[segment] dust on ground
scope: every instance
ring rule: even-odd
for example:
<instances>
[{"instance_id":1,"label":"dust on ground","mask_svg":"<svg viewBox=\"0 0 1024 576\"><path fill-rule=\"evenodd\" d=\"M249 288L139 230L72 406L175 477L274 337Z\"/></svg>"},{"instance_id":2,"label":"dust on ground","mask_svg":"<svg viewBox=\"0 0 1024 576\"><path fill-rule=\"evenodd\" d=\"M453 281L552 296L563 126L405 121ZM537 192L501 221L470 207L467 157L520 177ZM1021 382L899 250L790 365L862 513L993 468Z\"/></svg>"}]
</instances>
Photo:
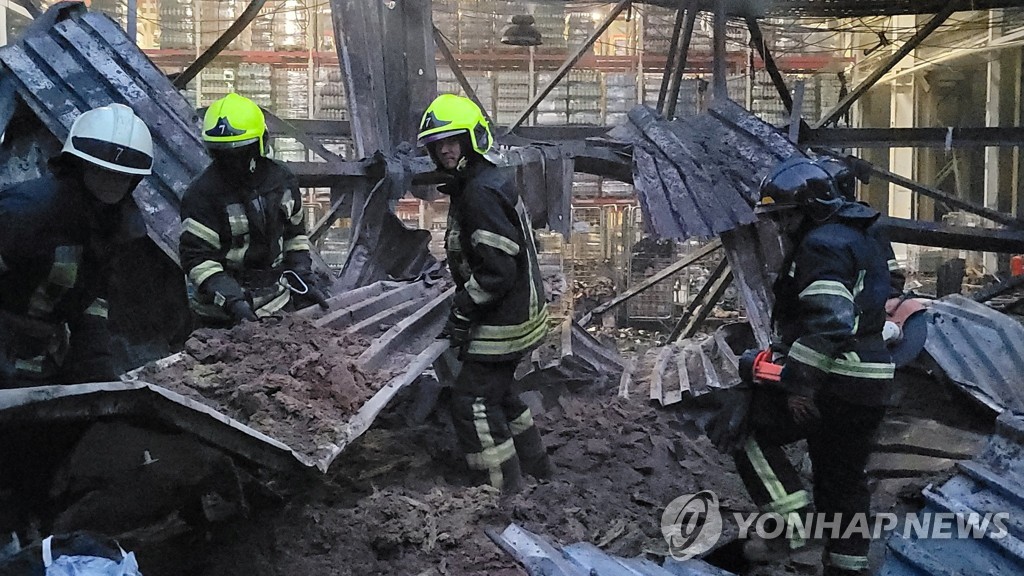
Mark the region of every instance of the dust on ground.
<instances>
[{"instance_id":1,"label":"dust on ground","mask_svg":"<svg viewBox=\"0 0 1024 576\"><path fill-rule=\"evenodd\" d=\"M318 327L308 320L292 316L242 323L230 329L199 329L186 341L181 360L161 369L152 364L142 369L140 379L169 389L207 405L314 458L330 451L330 445L340 434L350 415L394 376L387 372L364 373L357 365L357 359L370 342L331 329Z\"/></svg>"},{"instance_id":2,"label":"dust on ground","mask_svg":"<svg viewBox=\"0 0 1024 576\"><path fill-rule=\"evenodd\" d=\"M616 398L613 394L564 395L544 400L544 411L535 417L557 470L552 480L528 480L521 493L505 497L489 487L469 486L443 407L423 424L408 424L399 405L344 452L327 477L281 508L264 510L244 520L210 530L210 537L194 549L194 575L272 575L301 574L520 575L526 573L486 536L486 527L500 532L511 522L566 544L584 540L598 544L611 553L630 557L646 551L667 552L660 528L662 510L673 498L705 488L714 489L727 507L748 507L742 486L730 463L702 438L690 440L677 413L657 410L641 400ZM138 550L148 576L164 574L163 560ZM168 575L182 566L177 560L166 566Z\"/></svg>"}]
</instances>

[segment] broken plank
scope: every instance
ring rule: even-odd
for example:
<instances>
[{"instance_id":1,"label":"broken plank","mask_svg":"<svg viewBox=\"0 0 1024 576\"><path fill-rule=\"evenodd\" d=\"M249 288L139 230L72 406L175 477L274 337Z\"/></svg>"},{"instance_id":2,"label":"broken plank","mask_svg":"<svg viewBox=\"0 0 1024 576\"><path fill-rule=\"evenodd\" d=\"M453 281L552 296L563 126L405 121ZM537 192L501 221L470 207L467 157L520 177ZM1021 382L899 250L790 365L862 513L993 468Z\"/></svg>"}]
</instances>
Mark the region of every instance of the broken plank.
<instances>
[{"instance_id":1,"label":"broken plank","mask_svg":"<svg viewBox=\"0 0 1024 576\"><path fill-rule=\"evenodd\" d=\"M663 385L664 373L667 368L668 362L672 354L672 350L670 346L665 346L658 350L656 359L652 372L650 390L650 399L663 402Z\"/></svg>"},{"instance_id":2,"label":"broken plank","mask_svg":"<svg viewBox=\"0 0 1024 576\"><path fill-rule=\"evenodd\" d=\"M594 317L602 314L650 288L656 284L668 278L720 248L723 244L717 239L710 242L700 249L690 254L621 294L612 300L595 308L580 320L580 326L585 327Z\"/></svg>"}]
</instances>

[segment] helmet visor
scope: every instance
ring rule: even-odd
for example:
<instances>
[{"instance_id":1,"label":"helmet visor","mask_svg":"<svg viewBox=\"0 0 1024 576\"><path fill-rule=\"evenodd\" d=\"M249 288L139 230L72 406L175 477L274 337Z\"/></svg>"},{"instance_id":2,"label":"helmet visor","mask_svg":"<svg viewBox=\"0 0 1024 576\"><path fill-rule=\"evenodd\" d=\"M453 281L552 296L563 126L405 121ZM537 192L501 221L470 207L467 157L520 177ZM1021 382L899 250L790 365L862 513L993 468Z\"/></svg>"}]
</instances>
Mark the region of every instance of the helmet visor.
<instances>
[{"instance_id":1,"label":"helmet visor","mask_svg":"<svg viewBox=\"0 0 1024 576\"><path fill-rule=\"evenodd\" d=\"M453 130L440 132L423 136L418 139L417 144L420 147L428 146L427 145L444 139L463 134L468 134L468 131L464 129Z\"/></svg>"}]
</instances>

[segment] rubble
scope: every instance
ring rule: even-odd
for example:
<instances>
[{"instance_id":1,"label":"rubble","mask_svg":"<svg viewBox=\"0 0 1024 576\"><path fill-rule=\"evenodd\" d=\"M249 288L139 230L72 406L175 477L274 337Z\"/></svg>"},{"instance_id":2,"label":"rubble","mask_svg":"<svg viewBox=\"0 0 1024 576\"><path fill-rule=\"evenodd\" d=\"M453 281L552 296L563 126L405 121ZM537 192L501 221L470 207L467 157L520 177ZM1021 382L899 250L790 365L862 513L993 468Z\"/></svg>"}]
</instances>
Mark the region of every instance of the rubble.
<instances>
[{"instance_id":1,"label":"rubble","mask_svg":"<svg viewBox=\"0 0 1024 576\"><path fill-rule=\"evenodd\" d=\"M159 385L205 404L311 457L320 458L330 452L348 418L396 374L389 371L364 371L356 361L369 345L369 341L333 329L317 327L313 322L295 317L265 319L259 323L243 323L231 329L204 329L196 331L186 343L179 360L162 368L152 363L138 372L139 379Z\"/></svg>"}]
</instances>

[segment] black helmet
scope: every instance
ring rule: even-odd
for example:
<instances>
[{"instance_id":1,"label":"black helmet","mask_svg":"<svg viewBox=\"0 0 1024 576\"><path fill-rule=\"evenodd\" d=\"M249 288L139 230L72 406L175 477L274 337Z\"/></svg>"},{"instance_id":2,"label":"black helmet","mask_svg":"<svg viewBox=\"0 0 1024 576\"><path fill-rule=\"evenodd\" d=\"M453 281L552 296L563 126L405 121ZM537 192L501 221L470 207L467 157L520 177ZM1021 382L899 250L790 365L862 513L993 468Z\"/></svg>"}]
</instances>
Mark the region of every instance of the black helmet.
<instances>
[{"instance_id":1,"label":"black helmet","mask_svg":"<svg viewBox=\"0 0 1024 576\"><path fill-rule=\"evenodd\" d=\"M856 201L856 177L848 162L838 157L828 155L824 155L817 158L817 163L831 175L837 186L839 192L843 199L850 202Z\"/></svg>"},{"instance_id":2,"label":"black helmet","mask_svg":"<svg viewBox=\"0 0 1024 576\"><path fill-rule=\"evenodd\" d=\"M834 179L824 168L814 161L802 156L793 156L777 165L768 176L763 179L760 186L760 199L755 208L755 213L760 214L790 209L801 209L816 220L825 220L837 211L843 204L843 200L839 193Z\"/></svg>"}]
</instances>

